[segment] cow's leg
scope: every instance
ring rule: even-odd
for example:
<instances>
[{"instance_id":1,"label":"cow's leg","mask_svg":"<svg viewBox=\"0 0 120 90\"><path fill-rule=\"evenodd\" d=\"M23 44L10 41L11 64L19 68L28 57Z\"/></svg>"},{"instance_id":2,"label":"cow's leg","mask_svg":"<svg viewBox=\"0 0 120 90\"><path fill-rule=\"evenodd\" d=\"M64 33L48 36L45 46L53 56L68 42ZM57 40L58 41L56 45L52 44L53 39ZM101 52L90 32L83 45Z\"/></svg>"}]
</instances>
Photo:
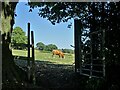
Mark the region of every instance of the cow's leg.
<instances>
[{"instance_id":1,"label":"cow's leg","mask_svg":"<svg viewBox=\"0 0 120 90\"><path fill-rule=\"evenodd\" d=\"M60 55L59 53L59 57L60 59Z\"/></svg>"},{"instance_id":2,"label":"cow's leg","mask_svg":"<svg viewBox=\"0 0 120 90\"><path fill-rule=\"evenodd\" d=\"M60 56L62 60L62 55L60 53L59 58Z\"/></svg>"},{"instance_id":3,"label":"cow's leg","mask_svg":"<svg viewBox=\"0 0 120 90\"><path fill-rule=\"evenodd\" d=\"M64 58L65 60L65 55Z\"/></svg>"}]
</instances>

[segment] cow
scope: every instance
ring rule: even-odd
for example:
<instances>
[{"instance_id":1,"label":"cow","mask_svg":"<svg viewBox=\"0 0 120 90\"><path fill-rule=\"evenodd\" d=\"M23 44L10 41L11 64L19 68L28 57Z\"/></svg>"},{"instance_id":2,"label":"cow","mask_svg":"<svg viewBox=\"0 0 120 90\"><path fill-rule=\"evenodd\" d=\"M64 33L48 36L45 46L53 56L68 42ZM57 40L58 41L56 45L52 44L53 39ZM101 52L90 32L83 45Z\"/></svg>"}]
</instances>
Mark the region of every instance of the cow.
<instances>
[{"instance_id":1,"label":"cow","mask_svg":"<svg viewBox=\"0 0 120 90\"><path fill-rule=\"evenodd\" d=\"M52 58L54 55L58 55L60 59L61 56L63 59L65 54L61 51L59 50L53 50L52 53Z\"/></svg>"}]
</instances>

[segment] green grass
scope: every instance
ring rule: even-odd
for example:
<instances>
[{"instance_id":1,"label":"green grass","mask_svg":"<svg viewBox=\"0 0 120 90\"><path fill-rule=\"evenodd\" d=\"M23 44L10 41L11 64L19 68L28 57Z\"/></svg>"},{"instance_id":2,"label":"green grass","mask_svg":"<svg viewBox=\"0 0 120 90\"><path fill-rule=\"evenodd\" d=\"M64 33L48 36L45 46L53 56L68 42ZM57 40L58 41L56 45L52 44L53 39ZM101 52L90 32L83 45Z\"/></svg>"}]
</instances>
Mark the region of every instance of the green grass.
<instances>
[{"instance_id":1,"label":"green grass","mask_svg":"<svg viewBox=\"0 0 120 90\"><path fill-rule=\"evenodd\" d=\"M65 53L65 58L64 59L60 58L56 55L53 57L52 58L52 53L47 53L37 50L35 50L35 60L44 61L48 61L54 64L69 64L69 65L73 64L74 60L74 54L71 54ZM28 57L27 56L27 51L25 50L12 50L12 54L18 56Z\"/></svg>"}]
</instances>

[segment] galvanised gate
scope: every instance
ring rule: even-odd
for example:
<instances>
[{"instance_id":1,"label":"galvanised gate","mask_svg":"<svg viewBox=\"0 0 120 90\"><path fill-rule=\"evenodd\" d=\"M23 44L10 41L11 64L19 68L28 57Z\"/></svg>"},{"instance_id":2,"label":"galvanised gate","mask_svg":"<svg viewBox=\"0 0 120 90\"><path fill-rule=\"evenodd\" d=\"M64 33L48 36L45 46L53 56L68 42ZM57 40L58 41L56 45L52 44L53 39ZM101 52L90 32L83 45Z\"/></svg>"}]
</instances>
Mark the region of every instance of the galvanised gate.
<instances>
[{"instance_id":1,"label":"galvanised gate","mask_svg":"<svg viewBox=\"0 0 120 90\"><path fill-rule=\"evenodd\" d=\"M91 77L97 77L102 78L100 77L105 77L105 52L104 48L105 42L105 30L99 30L92 32L88 29L83 30L80 24L81 24L80 20L75 20L74 22L75 36L74 34L75 38L75 72L80 73L82 75L88 76Z\"/></svg>"}]
</instances>

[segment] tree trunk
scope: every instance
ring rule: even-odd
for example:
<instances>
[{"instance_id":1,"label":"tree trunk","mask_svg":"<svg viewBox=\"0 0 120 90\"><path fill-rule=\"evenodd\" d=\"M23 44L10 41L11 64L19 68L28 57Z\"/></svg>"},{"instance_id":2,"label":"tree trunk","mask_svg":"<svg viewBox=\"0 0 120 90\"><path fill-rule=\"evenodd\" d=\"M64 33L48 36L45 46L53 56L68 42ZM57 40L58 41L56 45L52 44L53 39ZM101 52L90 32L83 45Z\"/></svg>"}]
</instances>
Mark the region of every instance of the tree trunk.
<instances>
[{"instance_id":1,"label":"tree trunk","mask_svg":"<svg viewBox=\"0 0 120 90\"><path fill-rule=\"evenodd\" d=\"M17 4L17 2L2 2L2 10L0 14L1 15L2 23L2 32L1 30L2 38L2 87L4 88L8 87L12 87L18 84L22 84L23 86L23 81L25 81L26 75L26 73L21 69L17 66L16 65L14 62L12 54L12 51L10 47L11 39L11 35L14 23L14 11Z\"/></svg>"}]
</instances>

